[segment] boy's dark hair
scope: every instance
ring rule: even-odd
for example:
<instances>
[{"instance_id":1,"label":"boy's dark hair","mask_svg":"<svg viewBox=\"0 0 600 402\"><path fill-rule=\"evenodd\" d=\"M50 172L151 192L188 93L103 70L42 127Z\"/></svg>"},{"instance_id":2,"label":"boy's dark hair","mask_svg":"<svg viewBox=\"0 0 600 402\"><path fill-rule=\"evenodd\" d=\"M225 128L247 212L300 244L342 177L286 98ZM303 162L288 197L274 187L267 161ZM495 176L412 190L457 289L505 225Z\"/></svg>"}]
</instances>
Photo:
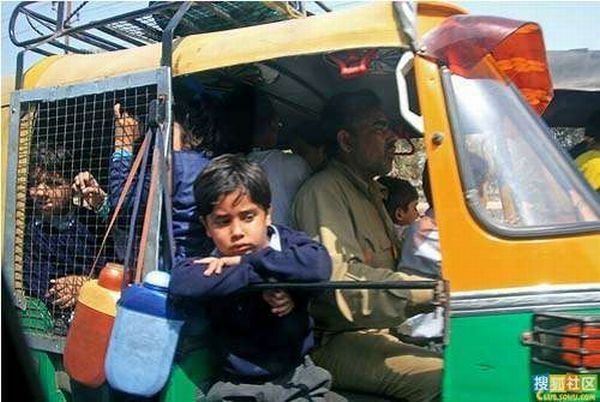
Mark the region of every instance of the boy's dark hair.
<instances>
[{"instance_id":1,"label":"boy's dark hair","mask_svg":"<svg viewBox=\"0 0 600 402\"><path fill-rule=\"evenodd\" d=\"M240 85L230 94L224 100L220 118L221 122L222 130L217 153L249 153L252 149L253 139L258 134L264 133L276 115L275 110L271 102L267 96L252 86L248 85Z\"/></svg>"},{"instance_id":2,"label":"boy's dark hair","mask_svg":"<svg viewBox=\"0 0 600 402\"><path fill-rule=\"evenodd\" d=\"M45 142L41 142L32 146L32 150L30 158L30 172L41 171L54 176L62 177L66 182L70 182L74 177L77 172L72 152L57 144L51 145Z\"/></svg>"},{"instance_id":3,"label":"boy's dark hair","mask_svg":"<svg viewBox=\"0 0 600 402\"><path fill-rule=\"evenodd\" d=\"M194 194L199 217L203 218L210 214L223 196L240 191L240 196L247 195L255 203L267 211L271 204L271 192L266 174L258 164L248 161L241 155L225 154L211 160L207 166L197 178L194 183Z\"/></svg>"},{"instance_id":4,"label":"boy's dark hair","mask_svg":"<svg viewBox=\"0 0 600 402\"><path fill-rule=\"evenodd\" d=\"M173 114L174 120L180 123L185 129L184 135L182 139L183 144L187 149L196 150L212 151L219 134L214 109L207 100L190 103L181 101L176 102L173 107Z\"/></svg>"},{"instance_id":5,"label":"boy's dark hair","mask_svg":"<svg viewBox=\"0 0 600 402\"><path fill-rule=\"evenodd\" d=\"M376 108L381 107L381 101L373 91L366 89L357 91L340 93L330 98L321 113L322 131L326 147L326 152L329 157L337 156L339 149L339 145L337 141L337 134L342 128L351 131L371 112Z\"/></svg>"},{"instance_id":6,"label":"boy's dark hair","mask_svg":"<svg viewBox=\"0 0 600 402\"><path fill-rule=\"evenodd\" d=\"M407 211L409 204L413 201L418 200L418 194L416 189L408 181L401 179L388 176L381 176L376 180L381 184L385 186L388 190L388 196L385 204L386 208L391 216L394 216L396 210L400 207L402 211Z\"/></svg>"},{"instance_id":7,"label":"boy's dark hair","mask_svg":"<svg viewBox=\"0 0 600 402\"><path fill-rule=\"evenodd\" d=\"M585 129L585 136L592 138L596 141L600 143L600 110L595 112L594 112L587 122Z\"/></svg>"}]
</instances>

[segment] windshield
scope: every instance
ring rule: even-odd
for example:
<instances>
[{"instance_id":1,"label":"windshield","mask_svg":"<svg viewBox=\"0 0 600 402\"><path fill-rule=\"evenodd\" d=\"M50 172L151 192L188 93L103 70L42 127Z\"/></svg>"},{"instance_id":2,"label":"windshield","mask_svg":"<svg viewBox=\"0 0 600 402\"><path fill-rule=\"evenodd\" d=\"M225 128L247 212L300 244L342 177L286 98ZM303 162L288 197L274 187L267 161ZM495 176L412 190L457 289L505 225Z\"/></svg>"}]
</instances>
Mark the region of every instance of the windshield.
<instances>
[{"instance_id":1,"label":"windshield","mask_svg":"<svg viewBox=\"0 0 600 402\"><path fill-rule=\"evenodd\" d=\"M498 74L488 60L483 60L465 77L445 72L444 80L460 163L460 169L466 196L471 209L485 225L512 235L535 233L540 231L563 232L569 228L579 230L599 227L600 207L595 195L585 183L563 151L558 148L547 128L531 110L510 83Z\"/></svg>"}]
</instances>

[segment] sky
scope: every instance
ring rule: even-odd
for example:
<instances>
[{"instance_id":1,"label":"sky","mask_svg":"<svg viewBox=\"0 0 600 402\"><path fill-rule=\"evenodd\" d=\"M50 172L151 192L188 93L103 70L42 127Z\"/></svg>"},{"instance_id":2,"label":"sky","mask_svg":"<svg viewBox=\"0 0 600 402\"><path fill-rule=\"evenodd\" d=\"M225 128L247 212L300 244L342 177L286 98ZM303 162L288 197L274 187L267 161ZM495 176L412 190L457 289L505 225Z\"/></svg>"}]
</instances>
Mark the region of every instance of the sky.
<instances>
[{"instance_id":1,"label":"sky","mask_svg":"<svg viewBox=\"0 0 600 402\"><path fill-rule=\"evenodd\" d=\"M455 3L467 9L471 14L500 16L515 19L533 21L541 25L547 50L565 50L583 48L595 50L600 50L600 1L491 1L487 2L481 1L464 1Z\"/></svg>"},{"instance_id":2,"label":"sky","mask_svg":"<svg viewBox=\"0 0 600 402\"><path fill-rule=\"evenodd\" d=\"M564 50L580 48L586 48L600 50L600 0L594 1L460 1L455 3L465 8L472 14L487 15L493 15L522 20L535 21L541 25L544 35L547 50ZM13 74L16 67L16 56L18 49L10 41L8 34L8 22L12 11L17 3L13 2L1 1L1 75ZM81 15L82 21L101 18L108 13L125 12L139 7L148 2L132 1L96 1L89 3L82 11ZM355 2L343 1L326 1L325 3L334 8L341 8L352 6ZM24 21L16 27L16 32L22 36L27 34L30 29ZM26 60L26 67L39 58L31 54ZM49 9L52 3L48 2L43 6ZM73 2L76 6L82 2Z\"/></svg>"}]
</instances>

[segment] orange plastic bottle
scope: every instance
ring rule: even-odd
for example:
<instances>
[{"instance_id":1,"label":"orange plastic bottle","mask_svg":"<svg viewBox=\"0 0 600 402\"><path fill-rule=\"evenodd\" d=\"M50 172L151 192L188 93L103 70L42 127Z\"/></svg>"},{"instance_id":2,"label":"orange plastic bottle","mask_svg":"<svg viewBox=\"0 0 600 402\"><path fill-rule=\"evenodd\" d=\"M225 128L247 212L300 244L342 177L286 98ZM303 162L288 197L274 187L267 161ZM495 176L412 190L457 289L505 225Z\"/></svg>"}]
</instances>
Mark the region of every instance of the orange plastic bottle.
<instances>
[{"instance_id":1,"label":"orange plastic bottle","mask_svg":"<svg viewBox=\"0 0 600 402\"><path fill-rule=\"evenodd\" d=\"M92 388L100 387L106 380L104 368L106 352L117 310L116 304L120 296L121 286L123 278L123 268L121 264L107 263L100 273L98 280L92 280L85 283L82 287L79 294L73 320L68 332L64 351L63 360L66 371L75 381Z\"/></svg>"}]
</instances>

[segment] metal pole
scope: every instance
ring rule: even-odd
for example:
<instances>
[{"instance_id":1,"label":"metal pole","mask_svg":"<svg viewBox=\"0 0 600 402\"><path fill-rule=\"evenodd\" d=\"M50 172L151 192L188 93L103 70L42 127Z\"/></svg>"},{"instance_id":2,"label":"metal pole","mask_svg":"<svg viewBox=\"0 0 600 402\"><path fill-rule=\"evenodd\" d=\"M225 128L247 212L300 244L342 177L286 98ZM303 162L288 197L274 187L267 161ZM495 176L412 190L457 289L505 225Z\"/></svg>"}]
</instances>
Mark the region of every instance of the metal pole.
<instances>
[{"instance_id":1,"label":"metal pole","mask_svg":"<svg viewBox=\"0 0 600 402\"><path fill-rule=\"evenodd\" d=\"M162 47L161 66L171 67L172 59L172 44L174 33L174 31L184 16L191 6L192 2L188 1L181 4L178 10L172 18L163 32L162 41Z\"/></svg>"},{"instance_id":2,"label":"metal pole","mask_svg":"<svg viewBox=\"0 0 600 402\"><path fill-rule=\"evenodd\" d=\"M72 2L71 0L67 0L66 3L66 10L65 15L67 16L71 16L72 10ZM68 54L69 40L70 36L69 35L65 35L64 39L64 43L66 47L64 51L65 54ZM63 19L61 22L61 26L62 24L61 31L64 26L65 21L64 20L65 17L63 15Z\"/></svg>"}]
</instances>

